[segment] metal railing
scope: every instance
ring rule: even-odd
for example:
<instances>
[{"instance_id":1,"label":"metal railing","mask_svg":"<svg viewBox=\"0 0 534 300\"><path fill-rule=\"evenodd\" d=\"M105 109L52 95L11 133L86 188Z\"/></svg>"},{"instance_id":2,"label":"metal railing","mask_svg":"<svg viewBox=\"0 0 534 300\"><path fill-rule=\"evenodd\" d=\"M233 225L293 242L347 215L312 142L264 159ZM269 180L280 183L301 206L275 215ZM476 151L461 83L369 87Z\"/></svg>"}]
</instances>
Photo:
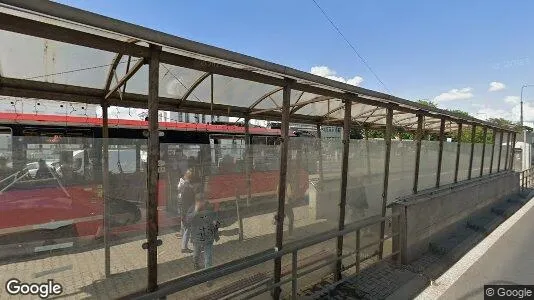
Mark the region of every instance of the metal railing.
<instances>
[{"instance_id":1,"label":"metal railing","mask_svg":"<svg viewBox=\"0 0 534 300\"><path fill-rule=\"evenodd\" d=\"M346 225L343 230L334 230L314 235L305 239L287 243L282 249L272 249L223 264L186 275L167 282L160 285L156 291L149 293L142 291L126 297L130 299L156 299L165 297L203 283L215 280L282 257L291 254L292 258L291 271L286 277L290 277L275 283L271 277L251 285L244 286L232 292L235 296L238 291L242 299L249 299L273 290L285 284L291 283L291 299L297 299L298 284L297 280L301 277L353 256L355 257L355 262L345 266L335 272L343 272L355 266L356 273L359 273L361 264L370 257L361 257L362 250L381 245L384 241L400 237L400 232L392 232L388 237L382 236L374 242L361 246L361 229L381 223L391 221L400 222L400 214L395 214L390 216L383 217L379 216L369 218ZM356 244L354 251L340 255L336 255L332 258L317 262L311 268L307 267L299 272L297 260L299 251L312 246L349 234L355 234ZM400 263L400 249L395 249L393 242L392 252L380 260L394 258L395 262ZM393 229L399 226L392 226ZM371 257L379 254L375 253Z\"/></svg>"},{"instance_id":2,"label":"metal railing","mask_svg":"<svg viewBox=\"0 0 534 300\"><path fill-rule=\"evenodd\" d=\"M534 168L530 168L520 172L520 176L521 188L523 190L529 188L531 188L533 184L534 170Z\"/></svg>"}]
</instances>

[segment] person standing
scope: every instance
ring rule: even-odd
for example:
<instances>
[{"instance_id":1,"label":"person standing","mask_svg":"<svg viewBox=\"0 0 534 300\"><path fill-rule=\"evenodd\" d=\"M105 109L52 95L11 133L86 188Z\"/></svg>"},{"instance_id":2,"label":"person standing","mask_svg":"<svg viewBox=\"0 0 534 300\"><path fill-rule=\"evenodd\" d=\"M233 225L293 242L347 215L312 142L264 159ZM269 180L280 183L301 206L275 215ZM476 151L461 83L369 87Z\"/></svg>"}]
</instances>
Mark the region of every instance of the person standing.
<instances>
[{"instance_id":1,"label":"person standing","mask_svg":"<svg viewBox=\"0 0 534 300\"><path fill-rule=\"evenodd\" d=\"M182 253L189 253L193 252L188 248L188 246L190 235L190 225L187 221L187 213L190 208L194 206L195 200L195 193L194 188L191 182L192 174L192 170L188 169L180 180L178 186L178 191L179 205L181 221L181 233L182 237L181 250Z\"/></svg>"},{"instance_id":2,"label":"person standing","mask_svg":"<svg viewBox=\"0 0 534 300\"><path fill-rule=\"evenodd\" d=\"M207 201L205 201L202 194L199 194L196 198L195 205L189 209L187 216L191 231L191 237L194 248L193 252L194 266L195 270L201 269L199 260L203 251L204 262L203 267L208 268L212 266L213 258L213 246L214 242L219 240L218 229L219 225L217 213L213 210L213 205Z\"/></svg>"}]
</instances>

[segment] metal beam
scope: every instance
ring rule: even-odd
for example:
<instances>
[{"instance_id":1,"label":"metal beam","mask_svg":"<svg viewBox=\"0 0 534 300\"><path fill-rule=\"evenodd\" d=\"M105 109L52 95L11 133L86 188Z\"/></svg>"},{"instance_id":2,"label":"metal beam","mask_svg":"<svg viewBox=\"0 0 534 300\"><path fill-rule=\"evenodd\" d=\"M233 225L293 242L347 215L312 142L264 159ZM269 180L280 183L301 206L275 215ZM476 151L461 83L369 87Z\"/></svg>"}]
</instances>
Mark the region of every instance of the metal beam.
<instances>
[{"instance_id":1,"label":"metal beam","mask_svg":"<svg viewBox=\"0 0 534 300\"><path fill-rule=\"evenodd\" d=\"M338 107L328 111L327 113L321 116L321 117L323 120L328 118L328 116L335 112L336 112L340 110L344 109L344 105L342 105Z\"/></svg>"},{"instance_id":2,"label":"metal beam","mask_svg":"<svg viewBox=\"0 0 534 300\"><path fill-rule=\"evenodd\" d=\"M332 99L334 98L330 96L318 96L311 99L297 104L296 102L294 105L291 106L294 106L292 110L291 109L291 114L293 114L302 108L309 104L320 102Z\"/></svg>"},{"instance_id":3,"label":"metal beam","mask_svg":"<svg viewBox=\"0 0 534 300\"><path fill-rule=\"evenodd\" d=\"M498 161L497 172L500 172L500 167L502 152L502 143L503 139L504 131L501 130L500 133L499 146L498 157Z\"/></svg>"},{"instance_id":4,"label":"metal beam","mask_svg":"<svg viewBox=\"0 0 534 300\"><path fill-rule=\"evenodd\" d=\"M268 92L259 98L255 101L253 103L249 108L249 110L251 110L257 106L260 103L267 98L276 93L283 90L283 87L280 87Z\"/></svg>"},{"instance_id":5,"label":"metal beam","mask_svg":"<svg viewBox=\"0 0 534 300\"><path fill-rule=\"evenodd\" d=\"M282 249L283 245L283 223L285 215L286 183L287 185L287 168L289 145L289 133L290 111L291 83L289 80L283 88L282 118L281 131L281 139L280 150L281 154L280 163L280 170L278 188L278 206L276 218L277 219L276 226L276 244L275 246L278 251ZM281 258L274 259L274 284L280 283L281 278ZM273 298L276 300L280 298L281 289L278 285L273 292Z\"/></svg>"},{"instance_id":6,"label":"metal beam","mask_svg":"<svg viewBox=\"0 0 534 300\"><path fill-rule=\"evenodd\" d=\"M418 123L417 121L418 127L417 125L416 139L416 143L415 164L414 172L413 193L417 195L418 189L418 182L420 165L421 143L423 135L423 127L424 117L421 113L417 115Z\"/></svg>"},{"instance_id":7,"label":"metal beam","mask_svg":"<svg viewBox=\"0 0 534 300\"><path fill-rule=\"evenodd\" d=\"M497 130L495 129L493 129L492 134L493 140L491 153L490 164L489 174L492 174L493 168L494 157L495 149L495 145L497 138Z\"/></svg>"},{"instance_id":8,"label":"metal beam","mask_svg":"<svg viewBox=\"0 0 534 300\"><path fill-rule=\"evenodd\" d=\"M482 153L480 171L480 177L482 177L483 176L484 164L485 153L486 147L487 132L487 128L485 125L483 128L483 138Z\"/></svg>"},{"instance_id":9,"label":"metal beam","mask_svg":"<svg viewBox=\"0 0 534 300\"><path fill-rule=\"evenodd\" d=\"M351 114L352 102L345 102L344 116L343 135L343 144L341 177L340 190L340 194L338 228L339 230L343 230L345 225L345 213L347 194L348 166L349 149L350 141L351 118ZM341 257L343 253L343 236L338 236L337 241L337 257ZM336 263L336 271L335 276L337 281L341 279L342 271L342 261L339 259Z\"/></svg>"},{"instance_id":10,"label":"metal beam","mask_svg":"<svg viewBox=\"0 0 534 300\"><path fill-rule=\"evenodd\" d=\"M213 75L213 73L209 72L205 72L198 78L195 81L188 89L184 94L180 101L178 102L177 107L178 108L179 108L182 102L188 98L198 85L200 85L205 79L211 75ZM213 84L213 79L211 81ZM211 97L212 99L214 98L212 97Z\"/></svg>"},{"instance_id":11,"label":"metal beam","mask_svg":"<svg viewBox=\"0 0 534 300\"><path fill-rule=\"evenodd\" d=\"M392 120L393 122L393 109L388 107L387 112L386 130L384 138L386 146L385 152L384 173L383 189L382 198L382 205L381 216L385 218L386 214L389 179L390 160L391 152L391 139L393 131ZM385 221L381 223L380 235L379 259L382 259L383 255L383 240L385 233Z\"/></svg>"},{"instance_id":12,"label":"metal beam","mask_svg":"<svg viewBox=\"0 0 534 300\"><path fill-rule=\"evenodd\" d=\"M461 148L462 128L463 127L462 123L458 123L457 142L457 150L456 157L455 168L454 183L456 183L458 182L459 162L460 162Z\"/></svg>"},{"instance_id":13,"label":"metal beam","mask_svg":"<svg viewBox=\"0 0 534 300\"><path fill-rule=\"evenodd\" d=\"M161 50L160 46L150 45L151 55L149 60L148 83L148 129L149 133L148 142L148 161L147 180L148 198L146 206L147 212L147 221L146 225L147 237L147 260L148 284L147 291L152 292L156 290L158 282L157 280L158 270L157 259L158 214L158 165L160 153L159 146L158 113L159 105L158 107L159 77L159 57Z\"/></svg>"},{"instance_id":14,"label":"metal beam","mask_svg":"<svg viewBox=\"0 0 534 300\"><path fill-rule=\"evenodd\" d=\"M119 80L119 81L114 87L110 89L108 93L106 94L105 99L107 99L129 80L132 76L134 76L141 67L145 64L145 60L140 58L130 71L123 77Z\"/></svg>"},{"instance_id":15,"label":"metal beam","mask_svg":"<svg viewBox=\"0 0 534 300\"><path fill-rule=\"evenodd\" d=\"M119 53L117 53L114 58L111 65L109 70L108 73L105 86L103 90L105 95L108 92L111 85L112 80L117 67L120 62L121 58L122 58L123 54Z\"/></svg>"},{"instance_id":16,"label":"metal beam","mask_svg":"<svg viewBox=\"0 0 534 300\"><path fill-rule=\"evenodd\" d=\"M471 179L472 174L473 158L474 154L475 136L476 131L476 127L473 123L473 125L471 125L471 147L469 165L468 176L468 180Z\"/></svg>"},{"instance_id":17,"label":"metal beam","mask_svg":"<svg viewBox=\"0 0 534 300\"><path fill-rule=\"evenodd\" d=\"M445 137L444 133L445 131L445 125L446 121L445 118L441 119L441 120L439 136L439 143L438 158L436 176L436 187L440 187L440 182L442 165L443 149L443 145Z\"/></svg>"}]
</instances>

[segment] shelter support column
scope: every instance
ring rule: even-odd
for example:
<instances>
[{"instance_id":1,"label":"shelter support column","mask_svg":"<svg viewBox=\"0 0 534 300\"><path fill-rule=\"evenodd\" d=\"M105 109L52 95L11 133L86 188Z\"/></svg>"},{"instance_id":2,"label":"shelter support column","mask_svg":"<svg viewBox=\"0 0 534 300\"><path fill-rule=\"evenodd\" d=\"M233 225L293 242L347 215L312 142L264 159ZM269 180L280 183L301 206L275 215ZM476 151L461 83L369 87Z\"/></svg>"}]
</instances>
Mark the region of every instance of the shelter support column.
<instances>
[{"instance_id":1,"label":"shelter support column","mask_svg":"<svg viewBox=\"0 0 534 300\"><path fill-rule=\"evenodd\" d=\"M500 168L502 152L502 142L504 134L504 131L500 131L499 146L498 157L497 161L498 163L497 168L497 172L500 172Z\"/></svg>"},{"instance_id":2,"label":"shelter support column","mask_svg":"<svg viewBox=\"0 0 534 300\"><path fill-rule=\"evenodd\" d=\"M490 161L490 165L489 174L492 174L493 170L494 155L495 151L495 145L497 133L497 130L494 128L492 131L492 141L493 139Z\"/></svg>"},{"instance_id":3,"label":"shelter support column","mask_svg":"<svg viewBox=\"0 0 534 300\"><path fill-rule=\"evenodd\" d=\"M437 164L436 181L436 187L440 187L440 182L442 165L443 149L443 145L445 137L444 130L445 132L445 125L446 121L444 117L443 119L442 117L440 125L439 140L438 160Z\"/></svg>"},{"instance_id":4,"label":"shelter support column","mask_svg":"<svg viewBox=\"0 0 534 300\"><path fill-rule=\"evenodd\" d=\"M507 133L506 150L505 159L504 168L502 169L506 170L508 169L508 165L509 157L510 147L511 133L509 132Z\"/></svg>"},{"instance_id":5,"label":"shelter support column","mask_svg":"<svg viewBox=\"0 0 534 300\"><path fill-rule=\"evenodd\" d=\"M393 118L393 108L389 107L387 108L386 123L386 129L384 138L386 145L385 153L384 172L383 190L382 197L382 207L381 216L384 217L386 216L387 201L388 194L389 176L390 163L391 149L391 140L393 132L393 128L392 124ZM386 221L382 221L381 223L379 240L380 238L379 253L379 259L382 259L383 255L383 241L385 230L385 225Z\"/></svg>"},{"instance_id":6,"label":"shelter support column","mask_svg":"<svg viewBox=\"0 0 534 300\"><path fill-rule=\"evenodd\" d=\"M158 198L158 166L160 154L159 147L158 113L159 99L158 95L159 87L159 57L161 53L161 46L150 45L150 52L148 78L148 128L149 132L148 149L148 155L147 186L148 190L147 213L147 222L146 226L147 234L147 260L148 282L147 291L151 292L157 289L157 247L159 243L157 239L158 231L158 216L157 212Z\"/></svg>"},{"instance_id":7,"label":"shelter support column","mask_svg":"<svg viewBox=\"0 0 534 300\"><path fill-rule=\"evenodd\" d=\"M474 153L475 137L476 129L476 125L474 124L472 124L471 131L471 145L470 156L469 165L468 176L468 180L470 180L472 176L473 159Z\"/></svg>"},{"instance_id":8,"label":"shelter support column","mask_svg":"<svg viewBox=\"0 0 534 300\"><path fill-rule=\"evenodd\" d=\"M514 158L515 150L516 136L516 132L513 132L512 135L511 149L510 158L509 168L510 170L514 170Z\"/></svg>"},{"instance_id":9,"label":"shelter support column","mask_svg":"<svg viewBox=\"0 0 534 300\"><path fill-rule=\"evenodd\" d=\"M417 122L416 143L415 164L414 174L413 191L414 194L417 194L418 190L418 186L419 172L420 164L421 146L421 142L423 134L423 125L424 117L421 113L417 115L418 120Z\"/></svg>"},{"instance_id":10,"label":"shelter support column","mask_svg":"<svg viewBox=\"0 0 534 300\"><path fill-rule=\"evenodd\" d=\"M283 88L282 115L281 130L280 159L280 170L278 186L278 205L276 219L276 244L275 246L277 251L281 251L283 244L283 224L285 213L286 184L287 176L287 168L289 144L289 129L290 107L291 86L291 82L287 81L286 85ZM274 284L279 283L281 278L281 258L276 258L274 261ZM280 298L281 289L279 286L274 288L273 297L276 300Z\"/></svg>"},{"instance_id":11,"label":"shelter support column","mask_svg":"<svg viewBox=\"0 0 534 300\"><path fill-rule=\"evenodd\" d=\"M483 129L483 136L482 153L480 169L480 177L484 176L483 175L484 165L485 157L486 145L487 131L487 127L484 126Z\"/></svg>"},{"instance_id":12,"label":"shelter support column","mask_svg":"<svg viewBox=\"0 0 534 300\"><path fill-rule=\"evenodd\" d=\"M317 124L316 126L317 138L318 144L317 142L318 150L318 164L319 182L319 186L322 187L324 178L323 169L323 162L322 143L321 128L321 124Z\"/></svg>"},{"instance_id":13,"label":"shelter support column","mask_svg":"<svg viewBox=\"0 0 534 300\"><path fill-rule=\"evenodd\" d=\"M459 163L460 162L461 148L462 128L462 123L458 123L457 142L457 148L455 165L454 182L455 183L459 182L458 181Z\"/></svg>"},{"instance_id":14,"label":"shelter support column","mask_svg":"<svg viewBox=\"0 0 534 300\"><path fill-rule=\"evenodd\" d=\"M102 109L102 117L103 121L102 132L102 149L101 147L102 155L102 194L104 205L104 217L103 221L104 235L104 244L105 272L106 278L111 275L110 266L110 218L109 179L109 138L108 115L108 106L107 101L104 100L104 103L101 105Z\"/></svg>"},{"instance_id":15,"label":"shelter support column","mask_svg":"<svg viewBox=\"0 0 534 300\"><path fill-rule=\"evenodd\" d=\"M343 139L342 165L341 176L340 194L339 211L339 219L338 228L340 231L344 229L346 204L347 193L348 171L348 162L349 152L351 123L352 119L351 117L352 103L351 101L345 100L344 107ZM343 236L338 236L337 241L337 257L341 257L343 250ZM337 281L341 279L342 265L342 261L338 260L336 263L336 271L335 275Z\"/></svg>"}]
</instances>

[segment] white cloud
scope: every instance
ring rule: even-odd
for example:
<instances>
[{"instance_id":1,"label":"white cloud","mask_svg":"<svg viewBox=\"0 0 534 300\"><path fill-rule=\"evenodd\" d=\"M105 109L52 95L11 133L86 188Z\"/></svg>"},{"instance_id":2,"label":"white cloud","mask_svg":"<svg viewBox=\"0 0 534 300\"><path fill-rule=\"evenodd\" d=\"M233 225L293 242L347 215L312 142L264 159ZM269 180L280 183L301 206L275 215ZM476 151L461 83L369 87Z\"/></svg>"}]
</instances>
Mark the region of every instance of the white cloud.
<instances>
[{"instance_id":1,"label":"white cloud","mask_svg":"<svg viewBox=\"0 0 534 300\"><path fill-rule=\"evenodd\" d=\"M443 93L439 95L434 98L434 101L439 102L457 100L461 100L473 98L475 96L471 93L472 89L473 88L467 87L466 88L458 89L451 89L450 91Z\"/></svg>"},{"instance_id":2,"label":"white cloud","mask_svg":"<svg viewBox=\"0 0 534 300\"><path fill-rule=\"evenodd\" d=\"M493 92L503 90L507 87L506 86L504 83L494 81L490 83L489 92Z\"/></svg>"},{"instance_id":3,"label":"white cloud","mask_svg":"<svg viewBox=\"0 0 534 300\"><path fill-rule=\"evenodd\" d=\"M520 98L517 96L507 96L504 98L504 102L511 104L518 104L520 102Z\"/></svg>"},{"instance_id":4,"label":"white cloud","mask_svg":"<svg viewBox=\"0 0 534 300\"><path fill-rule=\"evenodd\" d=\"M330 67L324 66L316 66L312 67L310 72L315 75L321 76L330 79L356 86L359 86L364 80L361 76L356 76L352 78L346 79L340 76L336 76L336 71L329 68Z\"/></svg>"}]
</instances>

